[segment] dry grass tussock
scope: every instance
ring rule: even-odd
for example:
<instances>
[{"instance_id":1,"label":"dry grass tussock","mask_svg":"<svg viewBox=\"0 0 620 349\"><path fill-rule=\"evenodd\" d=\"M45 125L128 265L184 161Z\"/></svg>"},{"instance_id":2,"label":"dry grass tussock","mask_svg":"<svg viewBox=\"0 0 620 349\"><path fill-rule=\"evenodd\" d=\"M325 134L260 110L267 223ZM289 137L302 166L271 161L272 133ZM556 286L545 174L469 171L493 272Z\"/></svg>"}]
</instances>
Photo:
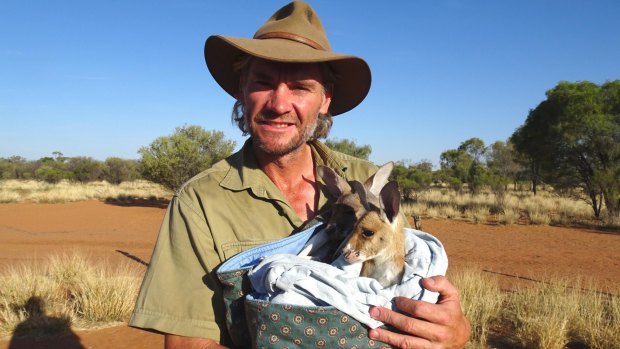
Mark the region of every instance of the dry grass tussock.
<instances>
[{"instance_id":1,"label":"dry grass tussock","mask_svg":"<svg viewBox=\"0 0 620 349\"><path fill-rule=\"evenodd\" d=\"M508 342L511 348L531 348L560 349L569 344L595 349L614 348L620 341L620 296L592 290L592 283L576 280L548 280L508 292L500 290L496 278L476 268L451 270L448 276L460 291L463 309L472 326L472 336L467 348L505 347ZM18 334L38 338L78 329L95 328L126 322L130 315L144 271L144 267L132 262L117 266L95 264L85 256L75 253L50 257L44 264L11 266L0 272L0 339Z\"/></svg>"},{"instance_id":2,"label":"dry grass tussock","mask_svg":"<svg viewBox=\"0 0 620 349\"><path fill-rule=\"evenodd\" d=\"M598 225L605 224L612 228L620 227L619 222L609 222L603 223L594 217L592 208L586 201L572 197L563 197L548 191L541 191L536 195L530 192L521 192L509 191L500 196L490 192L483 192L478 194L462 193L444 188L433 188L419 194L415 202L407 202L403 204L403 210L408 215L419 215L426 218L451 219L462 219L476 224L481 223L493 223L506 224L525 223L541 225L548 225L552 224L565 225L586 223ZM602 212L600 216L604 217L606 213Z\"/></svg>"},{"instance_id":3,"label":"dry grass tussock","mask_svg":"<svg viewBox=\"0 0 620 349\"><path fill-rule=\"evenodd\" d=\"M598 291L593 291L592 284L586 281L553 279L509 292L500 290L496 280L478 270L469 270L451 271L450 276L461 293L463 309L472 326L472 337L467 349L496 347L562 349L570 344L574 347L585 347L594 349L615 348L620 342L620 296Z\"/></svg>"},{"instance_id":4,"label":"dry grass tussock","mask_svg":"<svg viewBox=\"0 0 620 349\"><path fill-rule=\"evenodd\" d=\"M114 266L107 263L95 264L86 256L75 252L70 254L59 255L51 257L44 264L24 264L8 267L0 272L0 335L0 339L16 334L35 338L64 332L74 329L81 329L102 327L128 321L144 272L144 266L129 262Z\"/></svg>"},{"instance_id":5,"label":"dry grass tussock","mask_svg":"<svg viewBox=\"0 0 620 349\"><path fill-rule=\"evenodd\" d=\"M144 180L140 180L129 182L124 182L118 185L114 185L105 181L84 183L70 182L65 180L56 184L52 184L40 181L28 180L4 180L0 182L0 203L15 203L24 202L47 203L56 203L82 201L94 199L99 200L106 200L110 199L114 200L133 199L143 199L156 200L169 198L172 194L171 192L160 185Z\"/></svg>"}]
</instances>

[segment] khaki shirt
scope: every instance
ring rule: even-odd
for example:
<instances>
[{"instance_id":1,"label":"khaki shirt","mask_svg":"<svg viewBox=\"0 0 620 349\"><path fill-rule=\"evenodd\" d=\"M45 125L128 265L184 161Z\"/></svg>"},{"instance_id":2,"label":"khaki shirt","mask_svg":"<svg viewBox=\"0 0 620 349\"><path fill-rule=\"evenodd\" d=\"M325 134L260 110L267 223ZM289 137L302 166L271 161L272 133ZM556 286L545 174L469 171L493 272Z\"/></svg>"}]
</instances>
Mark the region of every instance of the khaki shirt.
<instances>
[{"instance_id":1,"label":"khaki shirt","mask_svg":"<svg viewBox=\"0 0 620 349\"><path fill-rule=\"evenodd\" d=\"M240 252L261 244L286 237L304 229L304 223L276 186L259 168L249 139L241 150L191 179L174 195L164 218L154 250L129 325L136 327L184 336L216 339L228 344L223 303L220 295L221 289L214 272L223 261ZM370 162L330 150L318 141L311 144L315 165L324 165L332 168L347 180L365 181L378 168ZM325 187L320 185L319 215L326 212L332 200Z\"/></svg>"}]
</instances>

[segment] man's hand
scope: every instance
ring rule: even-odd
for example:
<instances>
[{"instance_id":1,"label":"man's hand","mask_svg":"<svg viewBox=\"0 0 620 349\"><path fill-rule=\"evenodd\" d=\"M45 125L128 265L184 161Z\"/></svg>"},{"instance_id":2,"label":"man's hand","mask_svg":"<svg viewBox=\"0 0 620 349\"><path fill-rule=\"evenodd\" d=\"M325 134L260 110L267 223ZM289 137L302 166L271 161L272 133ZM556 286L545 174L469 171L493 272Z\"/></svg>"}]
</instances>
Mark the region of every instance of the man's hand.
<instances>
[{"instance_id":1,"label":"man's hand","mask_svg":"<svg viewBox=\"0 0 620 349\"><path fill-rule=\"evenodd\" d=\"M369 330L369 338L381 341L398 348L435 349L462 349L469 339L470 333L470 324L463 314L457 289L444 276L436 276L422 280L422 286L427 290L439 292L438 304L398 297L394 300L398 309L409 316L381 307L372 307L369 314L375 319L391 325L408 334L399 334L380 328Z\"/></svg>"}]
</instances>

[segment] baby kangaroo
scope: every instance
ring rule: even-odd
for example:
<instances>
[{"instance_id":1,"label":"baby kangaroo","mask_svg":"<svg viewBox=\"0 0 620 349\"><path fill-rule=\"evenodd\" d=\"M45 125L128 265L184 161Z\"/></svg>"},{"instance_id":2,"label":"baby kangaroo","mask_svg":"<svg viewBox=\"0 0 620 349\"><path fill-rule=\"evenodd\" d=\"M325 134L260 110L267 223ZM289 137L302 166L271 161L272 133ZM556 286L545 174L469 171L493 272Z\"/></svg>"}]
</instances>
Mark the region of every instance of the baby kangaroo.
<instances>
[{"instance_id":1,"label":"baby kangaroo","mask_svg":"<svg viewBox=\"0 0 620 349\"><path fill-rule=\"evenodd\" d=\"M343 249L343 253L347 262L351 263L362 261L363 263L360 275L377 279L382 286L387 287L401 282L405 264L405 252L403 222L399 220L400 195L396 181L392 181L385 185L380 192L379 197L380 209L371 208L366 201L362 203L366 211L356 223Z\"/></svg>"},{"instance_id":2,"label":"baby kangaroo","mask_svg":"<svg viewBox=\"0 0 620 349\"><path fill-rule=\"evenodd\" d=\"M335 171L328 167L322 166L318 166L317 171L325 183L328 190L337 199L332 208L332 213L326 227L329 242L322 254L332 260L334 253L340 249L340 245L350 233L357 220L361 218L366 211L366 206L379 207L379 201L378 197L381 190L388 182L388 178L393 168L393 163L390 162L380 167L377 172L368 178L363 184L357 181L348 182L338 175Z\"/></svg>"}]
</instances>

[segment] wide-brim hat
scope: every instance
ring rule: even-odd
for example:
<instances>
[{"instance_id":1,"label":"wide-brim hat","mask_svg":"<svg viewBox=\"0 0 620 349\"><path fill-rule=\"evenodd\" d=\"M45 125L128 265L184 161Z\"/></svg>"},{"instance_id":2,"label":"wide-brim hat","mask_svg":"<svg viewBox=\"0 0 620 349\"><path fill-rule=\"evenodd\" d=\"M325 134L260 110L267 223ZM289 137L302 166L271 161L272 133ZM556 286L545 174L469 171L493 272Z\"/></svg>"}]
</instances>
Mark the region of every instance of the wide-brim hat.
<instances>
[{"instance_id":1,"label":"wide-brim hat","mask_svg":"<svg viewBox=\"0 0 620 349\"><path fill-rule=\"evenodd\" d=\"M234 69L235 64L245 54L271 61L290 63L313 63L328 62L335 78L332 94L332 100L329 109L332 115L342 114L356 107L366 96L370 88L371 80L370 68L364 60L358 57L333 52L319 18L315 11L306 2L294 1L278 10L258 29L253 38L242 38L213 35L206 40L204 51L206 63L211 74L221 87L234 98L239 92L239 72Z\"/></svg>"}]
</instances>

